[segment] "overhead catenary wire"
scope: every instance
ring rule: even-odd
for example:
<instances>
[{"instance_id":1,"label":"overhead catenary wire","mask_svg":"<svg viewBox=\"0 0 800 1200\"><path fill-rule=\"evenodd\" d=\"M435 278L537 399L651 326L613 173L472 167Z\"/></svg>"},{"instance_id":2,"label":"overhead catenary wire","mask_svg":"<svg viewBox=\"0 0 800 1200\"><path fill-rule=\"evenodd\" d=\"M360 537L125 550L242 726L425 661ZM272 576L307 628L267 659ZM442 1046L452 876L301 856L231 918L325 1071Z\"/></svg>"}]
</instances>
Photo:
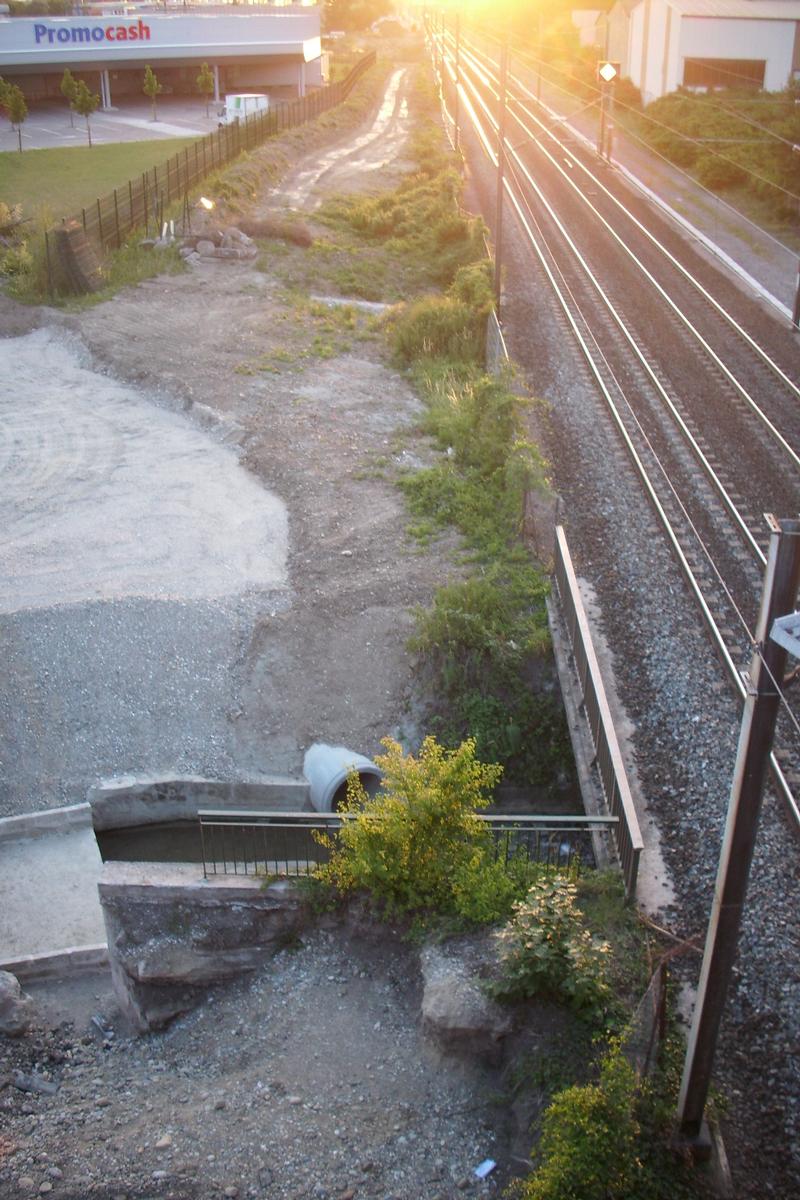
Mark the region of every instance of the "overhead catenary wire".
<instances>
[{"instance_id":1,"label":"overhead catenary wire","mask_svg":"<svg viewBox=\"0 0 800 1200\"><path fill-rule=\"evenodd\" d=\"M589 326L585 315L557 262L551 246L527 198L515 162L521 167L533 189L537 190L518 154L518 149L509 145L507 159L509 171L516 183L518 191L530 219L565 290L569 296L600 359L604 364L669 490L673 496L708 564L726 597L749 643L763 659L753 633L714 561L710 550L678 495L659 457L637 417L625 392ZM772 678L780 703L794 729L800 735L800 722L791 707L780 683ZM465 99L479 135L490 158L497 161L473 106L465 95ZM489 119L493 123L493 119L481 101ZM513 198L510 187L507 183L509 194ZM540 259L543 253L539 250Z\"/></svg>"},{"instance_id":2,"label":"overhead catenary wire","mask_svg":"<svg viewBox=\"0 0 800 1200\"><path fill-rule=\"evenodd\" d=\"M713 149L705 142L679 130L635 107L615 96L615 108L631 113L638 119L657 127L734 167L750 177L800 203L800 195L725 154ZM530 52L514 49L514 56L524 62L530 60L537 69L545 68L596 92L598 97L601 93L599 88L575 75L541 59ZM565 88L559 88L566 94L574 97L574 93ZM558 88L559 84L552 84Z\"/></svg>"}]
</instances>

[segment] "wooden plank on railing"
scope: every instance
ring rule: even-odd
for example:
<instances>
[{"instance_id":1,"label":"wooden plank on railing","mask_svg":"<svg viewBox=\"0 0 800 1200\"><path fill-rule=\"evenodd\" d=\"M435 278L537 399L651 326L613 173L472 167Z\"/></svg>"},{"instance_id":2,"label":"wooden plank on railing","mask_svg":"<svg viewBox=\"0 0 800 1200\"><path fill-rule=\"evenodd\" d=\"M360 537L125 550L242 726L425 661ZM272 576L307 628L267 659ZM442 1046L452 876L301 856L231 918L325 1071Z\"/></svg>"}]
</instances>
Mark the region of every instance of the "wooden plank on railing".
<instances>
[{"instance_id":1,"label":"wooden plank on railing","mask_svg":"<svg viewBox=\"0 0 800 1200\"><path fill-rule=\"evenodd\" d=\"M562 611L565 615L576 662L585 661L586 678L583 687L587 717L591 711L590 727L596 756L612 773L615 787L609 787L604 771L600 771L601 784L610 810L621 818L616 831L617 847L625 878L626 893L630 899L634 895L643 840L599 666L592 642L591 633L573 567L563 527L559 525L556 529L556 578Z\"/></svg>"}]
</instances>

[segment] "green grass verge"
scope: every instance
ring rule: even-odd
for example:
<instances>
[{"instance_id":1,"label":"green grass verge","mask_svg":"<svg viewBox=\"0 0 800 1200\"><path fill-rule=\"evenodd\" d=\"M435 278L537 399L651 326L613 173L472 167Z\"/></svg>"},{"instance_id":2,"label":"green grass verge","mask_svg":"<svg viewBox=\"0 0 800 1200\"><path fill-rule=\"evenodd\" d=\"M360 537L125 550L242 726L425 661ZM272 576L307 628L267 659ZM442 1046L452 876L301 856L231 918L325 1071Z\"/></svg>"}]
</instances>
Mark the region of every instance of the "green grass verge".
<instances>
[{"instance_id":1,"label":"green grass verge","mask_svg":"<svg viewBox=\"0 0 800 1200\"><path fill-rule=\"evenodd\" d=\"M112 144L33 150L0 153L0 200L11 206L21 203L24 216L36 217L44 210L53 221L74 215L97 199L106 195L157 164L164 162L186 146L194 144L196 137Z\"/></svg>"}]
</instances>

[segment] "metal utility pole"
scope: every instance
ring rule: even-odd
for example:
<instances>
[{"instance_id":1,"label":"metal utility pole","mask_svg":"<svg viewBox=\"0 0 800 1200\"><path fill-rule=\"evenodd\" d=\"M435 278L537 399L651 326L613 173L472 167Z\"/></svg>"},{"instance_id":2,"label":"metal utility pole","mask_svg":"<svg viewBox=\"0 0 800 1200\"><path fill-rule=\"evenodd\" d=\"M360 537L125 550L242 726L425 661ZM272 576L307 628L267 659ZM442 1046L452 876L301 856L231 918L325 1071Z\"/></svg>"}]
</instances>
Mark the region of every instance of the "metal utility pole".
<instances>
[{"instance_id":1,"label":"metal utility pole","mask_svg":"<svg viewBox=\"0 0 800 1200\"><path fill-rule=\"evenodd\" d=\"M536 88L536 97L537 105L541 103L542 52L541 23L541 11L537 8L537 65Z\"/></svg>"},{"instance_id":2,"label":"metal utility pole","mask_svg":"<svg viewBox=\"0 0 800 1200\"><path fill-rule=\"evenodd\" d=\"M703 1153L702 1125L720 1024L735 959L766 774L780 702L780 692L786 661L786 648L769 638L775 619L793 612L800 582L800 519L780 520L767 516L770 533L770 546L756 636L756 648L746 680L747 689L738 750L697 996L677 1108L681 1136L692 1144L698 1157Z\"/></svg>"},{"instance_id":3,"label":"metal utility pole","mask_svg":"<svg viewBox=\"0 0 800 1200\"><path fill-rule=\"evenodd\" d=\"M496 308L499 317L501 298L501 271L505 156L505 146L508 42L504 40L501 46L500 57L499 108L498 133L498 164L495 227L495 268L494 285Z\"/></svg>"},{"instance_id":4,"label":"metal utility pole","mask_svg":"<svg viewBox=\"0 0 800 1200\"><path fill-rule=\"evenodd\" d=\"M600 87L600 112L597 143L597 154L602 158L605 152L606 110L608 88L608 84L602 80Z\"/></svg>"},{"instance_id":5,"label":"metal utility pole","mask_svg":"<svg viewBox=\"0 0 800 1200\"><path fill-rule=\"evenodd\" d=\"M798 265L795 296L793 309L792 324L795 330L800 329L800 261Z\"/></svg>"},{"instance_id":6,"label":"metal utility pole","mask_svg":"<svg viewBox=\"0 0 800 1200\"><path fill-rule=\"evenodd\" d=\"M460 141L460 100L459 95L460 73L460 17L458 11L455 15L455 41L454 64L454 76L455 80L454 87L455 92L454 101L454 139L456 151L459 149Z\"/></svg>"},{"instance_id":7,"label":"metal utility pole","mask_svg":"<svg viewBox=\"0 0 800 1200\"><path fill-rule=\"evenodd\" d=\"M606 147L605 154L606 160L610 163L612 159L614 127L614 102L615 80L612 80L608 85L606 112Z\"/></svg>"}]
</instances>

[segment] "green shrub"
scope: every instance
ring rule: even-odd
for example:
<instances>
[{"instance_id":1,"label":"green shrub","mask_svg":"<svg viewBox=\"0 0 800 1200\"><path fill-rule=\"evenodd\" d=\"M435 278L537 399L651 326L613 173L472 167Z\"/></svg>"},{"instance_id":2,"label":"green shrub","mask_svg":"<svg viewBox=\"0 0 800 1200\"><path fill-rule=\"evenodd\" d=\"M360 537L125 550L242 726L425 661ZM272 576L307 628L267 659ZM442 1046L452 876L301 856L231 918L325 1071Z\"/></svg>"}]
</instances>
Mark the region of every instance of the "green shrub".
<instances>
[{"instance_id":1,"label":"green shrub","mask_svg":"<svg viewBox=\"0 0 800 1200\"><path fill-rule=\"evenodd\" d=\"M747 182L747 174L745 170L732 162L720 157L704 154L700 154L695 164L695 174L699 182L704 186L715 191L723 191Z\"/></svg>"},{"instance_id":2,"label":"green shrub","mask_svg":"<svg viewBox=\"0 0 800 1200\"><path fill-rule=\"evenodd\" d=\"M641 1127L637 1115L637 1081L635 1073L616 1046L602 1060L598 1083L567 1088L554 1097L544 1116L541 1139L536 1152L537 1168L520 1186L517 1193L525 1200L643 1200L651 1195L649 1173L640 1160Z\"/></svg>"},{"instance_id":3,"label":"green shrub","mask_svg":"<svg viewBox=\"0 0 800 1200\"><path fill-rule=\"evenodd\" d=\"M524 899L514 905L512 920L497 934L501 949L501 977L496 987L497 994L510 998L521 999L541 996L565 1002L575 1011L596 1020L604 1016L610 997L606 963L610 952L608 943L593 939L577 905L577 885L565 872L553 872L542 876L533 883Z\"/></svg>"},{"instance_id":4,"label":"green shrub","mask_svg":"<svg viewBox=\"0 0 800 1200\"><path fill-rule=\"evenodd\" d=\"M597 1081L565 1088L554 1095L542 1121L540 1140L533 1153L534 1173L511 1188L511 1194L522 1200L699 1200L719 1195L711 1179L674 1152L670 1143L673 1130L677 1082L657 1074L649 1080L640 1080L624 1056L620 1040L615 1039L600 1060Z\"/></svg>"},{"instance_id":5,"label":"green shrub","mask_svg":"<svg viewBox=\"0 0 800 1200\"><path fill-rule=\"evenodd\" d=\"M385 754L375 759L384 776L379 794L370 799L356 778L350 780L345 811L354 817L344 823L335 843L329 842L331 860L317 869L317 878L344 894L363 889L381 903L387 913L435 913L455 916L474 923L493 921L508 913L512 902L524 889L524 874L515 863L510 870L495 862L490 830L475 814L489 803L489 795L501 775L501 767L478 762L473 741L468 740L449 751L428 736L417 755L404 755L399 743L384 738Z\"/></svg>"},{"instance_id":6,"label":"green shrub","mask_svg":"<svg viewBox=\"0 0 800 1200\"><path fill-rule=\"evenodd\" d=\"M483 326L468 305L448 297L431 296L422 299L410 306L395 323L392 339L394 354L399 364L407 365L424 358L444 358L478 363L484 355L485 337Z\"/></svg>"}]
</instances>

